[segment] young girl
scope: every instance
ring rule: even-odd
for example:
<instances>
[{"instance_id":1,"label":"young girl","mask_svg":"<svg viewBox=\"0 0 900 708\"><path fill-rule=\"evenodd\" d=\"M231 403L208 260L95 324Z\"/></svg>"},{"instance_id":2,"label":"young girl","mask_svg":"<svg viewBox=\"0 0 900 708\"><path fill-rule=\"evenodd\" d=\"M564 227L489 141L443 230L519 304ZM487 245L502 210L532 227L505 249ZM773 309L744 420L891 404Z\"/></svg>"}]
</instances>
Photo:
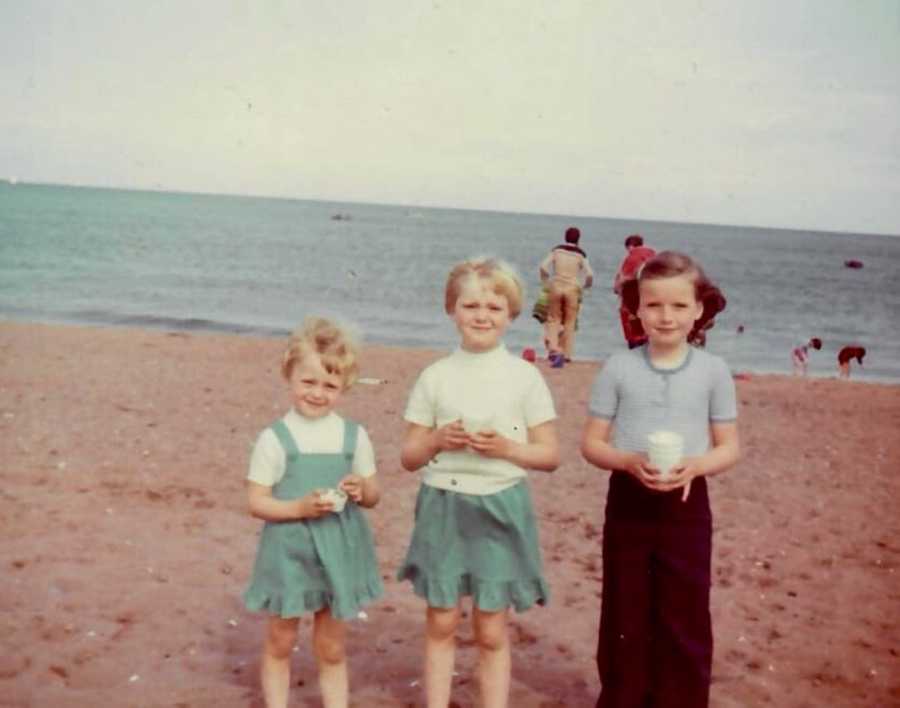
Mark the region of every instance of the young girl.
<instances>
[{"instance_id":1,"label":"young girl","mask_svg":"<svg viewBox=\"0 0 900 708\"><path fill-rule=\"evenodd\" d=\"M642 706L686 706L702 708L708 704L712 649L712 634L709 604L712 524L705 477L729 469L739 458L735 389L727 364L721 359L691 345L699 329L705 326L704 302L724 304L722 294L710 283L700 266L683 254L664 251L645 263L636 280L633 302L649 340L642 347L612 355L597 376L590 400L590 417L583 433L582 454L593 465L613 471L609 483L603 539L603 593L597 661L603 689L597 707ZM684 458L664 475L648 461L648 435L661 429L678 433L684 438Z\"/></svg>"},{"instance_id":2,"label":"young girl","mask_svg":"<svg viewBox=\"0 0 900 708\"><path fill-rule=\"evenodd\" d=\"M554 406L546 384L535 366L509 353L501 340L509 324L520 312L523 294L520 279L507 264L493 259L476 259L460 263L450 271L445 290L445 309L460 333L460 346L455 352L425 368L412 390L404 416L408 423L400 461L410 471L426 468L416 504L415 526L407 555L397 577L412 581L415 593L426 600L425 685L428 708L446 708L450 699L456 631L461 615L460 598L472 595L474 632L479 653L479 683L483 707L507 706L511 661L506 617L511 606L520 612L548 599L526 469L555 470L559 458Z\"/></svg>"},{"instance_id":3,"label":"young girl","mask_svg":"<svg viewBox=\"0 0 900 708\"><path fill-rule=\"evenodd\" d=\"M303 327L292 335L282 361L282 374L288 385L293 408L259 435L251 457L248 478L249 511L265 521L251 582L243 598L248 609L270 613L261 662L261 684L267 707L287 706L290 677L290 658L297 638L300 615L314 613L312 644L319 671L320 690L325 708L348 706L348 678L344 647L346 619L355 617L363 606L383 593L370 531L360 507L374 507L380 496L372 447L364 428L333 412L343 393L357 378L357 350L347 333L324 318L307 318ZM336 509L334 488L347 495L343 510Z\"/></svg>"}]
</instances>

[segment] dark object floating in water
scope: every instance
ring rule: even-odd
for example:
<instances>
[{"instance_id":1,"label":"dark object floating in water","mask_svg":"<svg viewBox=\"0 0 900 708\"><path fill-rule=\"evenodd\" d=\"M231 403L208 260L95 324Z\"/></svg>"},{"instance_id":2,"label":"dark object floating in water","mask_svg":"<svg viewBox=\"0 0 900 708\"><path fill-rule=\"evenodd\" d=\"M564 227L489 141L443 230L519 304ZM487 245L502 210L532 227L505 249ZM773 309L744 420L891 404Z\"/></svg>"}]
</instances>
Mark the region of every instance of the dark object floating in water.
<instances>
[{"instance_id":1,"label":"dark object floating in water","mask_svg":"<svg viewBox=\"0 0 900 708\"><path fill-rule=\"evenodd\" d=\"M348 221L351 220L351 216L348 214L344 214L338 213L331 216L331 220L340 221L344 220Z\"/></svg>"},{"instance_id":2,"label":"dark object floating in water","mask_svg":"<svg viewBox=\"0 0 900 708\"><path fill-rule=\"evenodd\" d=\"M844 262L845 267L855 269L859 269L863 268L863 264L860 260L851 259Z\"/></svg>"}]
</instances>

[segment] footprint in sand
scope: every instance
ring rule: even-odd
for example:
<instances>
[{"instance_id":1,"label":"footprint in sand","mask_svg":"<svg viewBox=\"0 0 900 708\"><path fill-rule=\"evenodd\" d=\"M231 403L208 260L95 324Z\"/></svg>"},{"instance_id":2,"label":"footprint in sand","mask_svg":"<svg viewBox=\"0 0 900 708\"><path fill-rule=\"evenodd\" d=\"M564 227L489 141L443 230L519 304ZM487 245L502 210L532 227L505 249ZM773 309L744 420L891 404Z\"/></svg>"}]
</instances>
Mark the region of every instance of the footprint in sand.
<instances>
[{"instance_id":1,"label":"footprint in sand","mask_svg":"<svg viewBox=\"0 0 900 708\"><path fill-rule=\"evenodd\" d=\"M733 586L732 578L734 571L733 566L718 566L715 571L716 579L716 585L719 587L728 588Z\"/></svg>"},{"instance_id":2,"label":"footprint in sand","mask_svg":"<svg viewBox=\"0 0 900 708\"><path fill-rule=\"evenodd\" d=\"M26 655L9 655L7 656L0 656L0 680L10 680L15 678L29 669L32 664L32 659Z\"/></svg>"},{"instance_id":3,"label":"footprint in sand","mask_svg":"<svg viewBox=\"0 0 900 708\"><path fill-rule=\"evenodd\" d=\"M65 682L69 677L69 672L65 667L57 665L52 665L49 667L49 671L63 679Z\"/></svg>"}]
</instances>

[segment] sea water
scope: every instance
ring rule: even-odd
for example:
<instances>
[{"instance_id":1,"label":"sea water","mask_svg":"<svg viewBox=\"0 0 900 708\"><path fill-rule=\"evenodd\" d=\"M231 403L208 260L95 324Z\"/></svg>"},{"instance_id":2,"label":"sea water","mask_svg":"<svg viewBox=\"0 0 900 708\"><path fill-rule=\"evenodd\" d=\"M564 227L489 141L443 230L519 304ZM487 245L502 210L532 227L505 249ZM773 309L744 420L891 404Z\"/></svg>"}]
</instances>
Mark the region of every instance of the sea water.
<instances>
[{"instance_id":1,"label":"sea water","mask_svg":"<svg viewBox=\"0 0 900 708\"><path fill-rule=\"evenodd\" d=\"M624 253L623 240L637 232L655 249L677 249L697 258L729 299L708 336L707 350L725 356L734 371L790 373L790 349L798 342L817 335L825 343L821 351L811 350L810 375L836 376L836 353L843 345L858 344L868 349L863 368L853 363L853 379L900 381L900 237L602 218L332 202L4 183L0 187L0 318L284 336L309 313L337 316L356 325L367 342L448 350L457 344L456 331L443 311L443 289L449 267L458 260L478 254L497 255L517 266L527 285L527 299L521 316L511 325L506 342L513 352L532 346L542 353L542 331L529 312L539 288L538 264L570 225L578 226L595 275L595 287L585 293L574 358L599 361L623 346L612 279ZM859 270L844 266L851 259L864 263Z\"/></svg>"}]
</instances>

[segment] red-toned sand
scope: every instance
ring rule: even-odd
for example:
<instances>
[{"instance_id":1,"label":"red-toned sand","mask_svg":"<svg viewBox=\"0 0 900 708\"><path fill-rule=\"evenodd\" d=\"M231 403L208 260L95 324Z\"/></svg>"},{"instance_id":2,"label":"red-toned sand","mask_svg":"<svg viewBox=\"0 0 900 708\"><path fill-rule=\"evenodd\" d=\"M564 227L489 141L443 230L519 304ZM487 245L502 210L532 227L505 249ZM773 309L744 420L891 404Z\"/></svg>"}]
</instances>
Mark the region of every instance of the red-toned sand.
<instances>
[{"instance_id":1,"label":"red-toned sand","mask_svg":"<svg viewBox=\"0 0 900 708\"><path fill-rule=\"evenodd\" d=\"M288 405L276 365L283 342L245 337L0 323L0 624L0 706L216 706L261 706L257 672L263 618L243 611L240 597L250 570L260 523L246 514L243 482L250 443ZM767 376L738 381L744 456L739 466L711 483L715 518L713 611L716 641L713 706L884 706L900 704L900 513L900 386ZM563 463L554 475L532 474L552 603L512 618L513 668L512 706L526 708L593 706L598 686L593 660L601 587L600 545L607 474L583 463L577 447L595 364L577 363L558 371L541 365L560 412ZM370 517L386 584L386 597L368 609L368 622L354 622L348 640L354 706L419 706L423 607L407 585L392 580L409 538L417 477L400 469L401 414L414 375L439 353L370 346L364 353L362 376L386 379L387 384L355 386L341 410L364 423L374 440L385 495ZM309 621L303 620L300 649L295 655L292 706L320 706L309 648ZM461 635L453 700L460 706L475 706L474 650L469 627Z\"/></svg>"}]
</instances>

